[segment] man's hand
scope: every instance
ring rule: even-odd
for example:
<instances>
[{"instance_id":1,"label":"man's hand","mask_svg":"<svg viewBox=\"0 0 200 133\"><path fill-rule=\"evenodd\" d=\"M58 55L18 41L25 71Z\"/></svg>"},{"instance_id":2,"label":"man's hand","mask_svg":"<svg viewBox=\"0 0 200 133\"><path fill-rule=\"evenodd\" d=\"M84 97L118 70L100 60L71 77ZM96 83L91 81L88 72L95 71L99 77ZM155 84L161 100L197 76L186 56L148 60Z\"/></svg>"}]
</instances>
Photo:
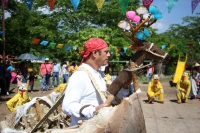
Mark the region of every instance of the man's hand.
<instances>
[{"instance_id":1,"label":"man's hand","mask_svg":"<svg viewBox=\"0 0 200 133\"><path fill-rule=\"evenodd\" d=\"M109 106L106 104L108 103L104 103L100 105L95 107L96 112L97 111L102 108L105 107Z\"/></svg>"}]
</instances>

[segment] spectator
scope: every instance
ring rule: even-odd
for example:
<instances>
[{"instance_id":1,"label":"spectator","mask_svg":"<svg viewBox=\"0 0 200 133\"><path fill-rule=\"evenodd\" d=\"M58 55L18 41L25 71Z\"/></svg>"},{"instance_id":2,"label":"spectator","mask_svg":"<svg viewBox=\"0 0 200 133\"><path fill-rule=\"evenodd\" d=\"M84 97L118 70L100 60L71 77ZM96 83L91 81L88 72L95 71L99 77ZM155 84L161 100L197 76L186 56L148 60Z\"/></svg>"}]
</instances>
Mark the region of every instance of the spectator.
<instances>
[{"instance_id":1,"label":"spectator","mask_svg":"<svg viewBox=\"0 0 200 133\"><path fill-rule=\"evenodd\" d=\"M6 77L6 87L7 95L9 95L10 85L11 77L11 73L13 69L12 65L11 65L10 61L7 61L5 66L6 70L5 79Z\"/></svg>"},{"instance_id":2,"label":"spectator","mask_svg":"<svg viewBox=\"0 0 200 133\"><path fill-rule=\"evenodd\" d=\"M186 103L189 96L189 95L191 88L191 84L189 80L188 73L186 72L184 72L181 79L178 80L176 88L178 89L176 89L177 103L179 103L180 105L181 102Z\"/></svg>"},{"instance_id":3,"label":"spectator","mask_svg":"<svg viewBox=\"0 0 200 133\"><path fill-rule=\"evenodd\" d=\"M72 62L72 64L69 68L70 77L77 69L79 67L77 66L76 62Z\"/></svg>"},{"instance_id":4,"label":"spectator","mask_svg":"<svg viewBox=\"0 0 200 133\"><path fill-rule=\"evenodd\" d=\"M147 73L146 77L148 78L148 82L150 82L153 74L154 72L154 66L152 66L153 64L154 63L150 62L150 65L147 71Z\"/></svg>"},{"instance_id":5,"label":"spectator","mask_svg":"<svg viewBox=\"0 0 200 133\"><path fill-rule=\"evenodd\" d=\"M27 79L29 82L29 86L31 93L33 93L34 83L34 82L37 77L34 73L35 72L31 71L29 77L28 75Z\"/></svg>"},{"instance_id":6,"label":"spectator","mask_svg":"<svg viewBox=\"0 0 200 133\"><path fill-rule=\"evenodd\" d=\"M63 83L67 83L69 74L68 70L69 68L69 62L67 61L63 63L65 64L62 65L62 73L63 79Z\"/></svg>"},{"instance_id":7,"label":"spectator","mask_svg":"<svg viewBox=\"0 0 200 133\"><path fill-rule=\"evenodd\" d=\"M58 62L56 61L53 62L52 71L52 87L54 87L54 82L56 78L57 84L56 88L59 84L59 73L61 69L60 64L56 63Z\"/></svg>"},{"instance_id":8,"label":"spectator","mask_svg":"<svg viewBox=\"0 0 200 133\"><path fill-rule=\"evenodd\" d=\"M49 58L46 58L44 63L41 64L40 68L40 72L42 76L42 81L40 86L40 90L43 91L44 90L48 91L49 89L50 79L52 72L51 74L52 70L52 66L49 62Z\"/></svg>"},{"instance_id":9,"label":"spectator","mask_svg":"<svg viewBox=\"0 0 200 133\"><path fill-rule=\"evenodd\" d=\"M26 63L27 62L22 62L20 65L20 70L22 73L22 82L24 82L25 83L27 78L28 70Z\"/></svg>"},{"instance_id":10,"label":"spectator","mask_svg":"<svg viewBox=\"0 0 200 133\"><path fill-rule=\"evenodd\" d=\"M2 62L2 58L0 58L0 83L1 91L1 95L5 96L6 94L6 87L5 89L6 85L6 84L4 76L4 67Z\"/></svg>"},{"instance_id":11,"label":"spectator","mask_svg":"<svg viewBox=\"0 0 200 133\"><path fill-rule=\"evenodd\" d=\"M19 88L21 86L22 82L22 80L23 76L21 71L20 70L17 74L16 78L17 80L17 88Z\"/></svg>"},{"instance_id":12,"label":"spectator","mask_svg":"<svg viewBox=\"0 0 200 133\"><path fill-rule=\"evenodd\" d=\"M148 103L152 103L157 96L158 96L158 102L163 104L164 102L164 91L161 83L160 83L158 75L154 75L152 80L151 81L150 83L149 81L147 93L148 99Z\"/></svg>"}]
</instances>

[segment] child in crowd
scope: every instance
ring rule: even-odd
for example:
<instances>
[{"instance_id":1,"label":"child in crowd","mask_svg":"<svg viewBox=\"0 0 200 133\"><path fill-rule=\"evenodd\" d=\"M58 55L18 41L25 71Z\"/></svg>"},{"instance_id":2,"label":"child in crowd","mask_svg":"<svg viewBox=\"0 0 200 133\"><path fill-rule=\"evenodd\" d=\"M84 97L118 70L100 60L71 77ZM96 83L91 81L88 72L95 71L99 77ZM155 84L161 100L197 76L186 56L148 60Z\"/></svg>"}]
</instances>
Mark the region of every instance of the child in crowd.
<instances>
[{"instance_id":1,"label":"child in crowd","mask_svg":"<svg viewBox=\"0 0 200 133\"><path fill-rule=\"evenodd\" d=\"M21 86L22 82L22 72L19 71L17 74L16 78L17 80L17 88L19 88Z\"/></svg>"},{"instance_id":2,"label":"child in crowd","mask_svg":"<svg viewBox=\"0 0 200 133\"><path fill-rule=\"evenodd\" d=\"M37 78L37 76L33 73L35 72L31 71L30 74L27 79L29 81L29 85L31 93L33 92L34 82L35 78Z\"/></svg>"}]
</instances>

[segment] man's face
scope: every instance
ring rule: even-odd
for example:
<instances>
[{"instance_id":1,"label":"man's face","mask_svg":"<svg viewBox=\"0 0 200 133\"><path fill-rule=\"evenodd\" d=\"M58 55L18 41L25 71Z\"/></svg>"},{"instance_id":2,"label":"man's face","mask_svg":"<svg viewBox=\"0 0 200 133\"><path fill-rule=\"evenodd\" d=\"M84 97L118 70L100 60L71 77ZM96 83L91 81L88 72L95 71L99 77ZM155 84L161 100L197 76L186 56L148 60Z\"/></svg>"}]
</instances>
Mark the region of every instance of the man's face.
<instances>
[{"instance_id":1,"label":"man's face","mask_svg":"<svg viewBox=\"0 0 200 133\"><path fill-rule=\"evenodd\" d=\"M154 79L154 83L157 84L158 84L158 79Z\"/></svg>"},{"instance_id":2,"label":"man's face","mask_svg":"<svg viewBox=\"0 0 200 133\"><path fill-rule=\"evenodd\" d=\"M97 50L96 62L99 66L103 66L107 65L109 60L110 54L109 48L107 47L102 49L98 52Z\"/></svg>"}]
</instances>

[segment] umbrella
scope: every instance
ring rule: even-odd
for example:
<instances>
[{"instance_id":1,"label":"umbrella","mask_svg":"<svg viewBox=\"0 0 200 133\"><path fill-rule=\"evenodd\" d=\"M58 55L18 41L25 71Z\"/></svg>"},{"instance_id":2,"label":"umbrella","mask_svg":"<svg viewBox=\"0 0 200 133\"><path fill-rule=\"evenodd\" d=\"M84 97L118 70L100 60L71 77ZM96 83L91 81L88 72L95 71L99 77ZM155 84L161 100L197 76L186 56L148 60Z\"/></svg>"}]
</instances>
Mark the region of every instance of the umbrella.
<instances>
[{"instance_id":1,"label":"umbrella","mask_svg":"<svg viewBox=\"0 0 200 133\"><path fill-rule=\"evenodd\" d=\"M21 54L18 58L18 59L23 60L37 60L39 58L32 54L24 53L26 54Z\"/></svg>"}]
</instances>

